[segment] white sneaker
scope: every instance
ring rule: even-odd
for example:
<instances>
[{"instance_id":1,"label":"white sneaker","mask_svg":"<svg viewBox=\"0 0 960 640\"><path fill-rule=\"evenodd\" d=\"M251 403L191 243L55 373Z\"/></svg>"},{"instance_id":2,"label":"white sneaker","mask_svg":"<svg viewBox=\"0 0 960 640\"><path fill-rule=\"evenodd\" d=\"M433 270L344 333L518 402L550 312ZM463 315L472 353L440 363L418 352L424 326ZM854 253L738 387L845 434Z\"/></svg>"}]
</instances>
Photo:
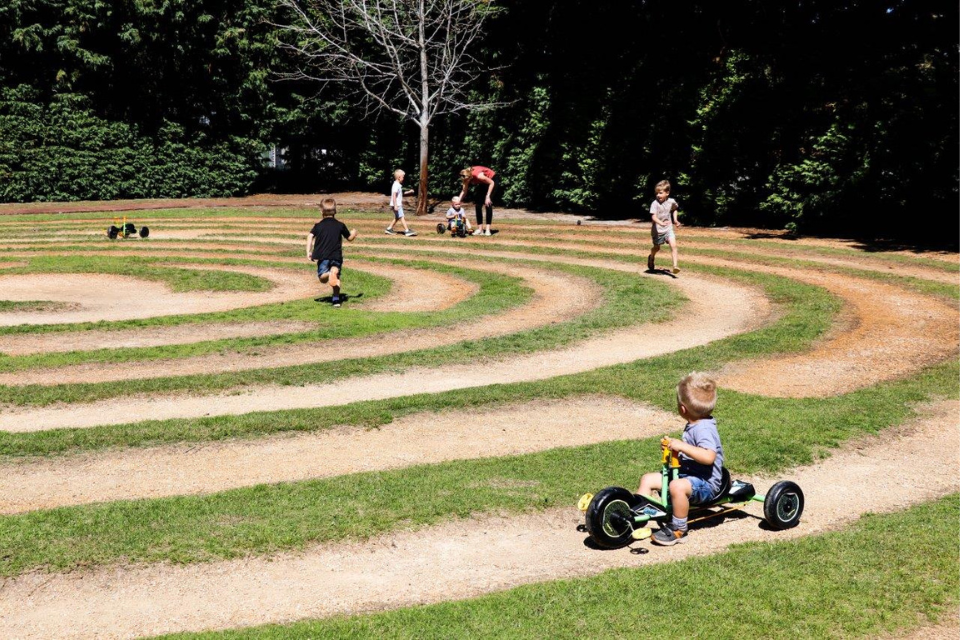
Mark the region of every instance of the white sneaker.
<instances>
[{"instance_id":1,"label":"white sneaker","mask_svg":"<svg viewBox=\"0 0 960 640\"><path fill-rule=\"evenodd\" d=\"M488 229L484 231L483 235L486 236L491 236L492 234L490 230L491 229Z\"/></svg>"}]
</instances>

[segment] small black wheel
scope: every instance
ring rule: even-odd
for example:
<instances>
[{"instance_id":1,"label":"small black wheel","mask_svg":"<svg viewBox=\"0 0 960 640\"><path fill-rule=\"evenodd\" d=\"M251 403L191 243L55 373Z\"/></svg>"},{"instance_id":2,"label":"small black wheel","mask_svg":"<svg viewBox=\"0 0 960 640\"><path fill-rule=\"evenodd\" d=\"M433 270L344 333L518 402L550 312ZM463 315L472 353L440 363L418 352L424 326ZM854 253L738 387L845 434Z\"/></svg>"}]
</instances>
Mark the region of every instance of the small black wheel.
<instances>
[{"instance_id":1,"label":"small black wheel","mask_svg":"<svg viewBox=\"0 0 960 640\"><path fill-rule=\"evenodd\" d=\"M612 549L623 547L630 542L634 528L634 523L632 509L636 500L635 496L626 489L619 487L610 487L602 490L595 495L587 510L585 520L587 529L592 540L601 548Z\"/></svg>"},{"instance_id":2,"label":"small black wheel","mask_svg":"<svg viewBox=\"0 0 960 640\"><path fill-rule=\"evenodd\" d=\"M458 227L456 235L461 238L467 237L466 236L466 232L465 228L463 226L459 227Z\"/></svg>"},{"instance_id":3,"label":"small black wheel","mask_svg":"<svg viewBox=\"0 0 960 640\"><path fill-rule=\"evenodd\" d=\"M125 224L123 231L125 237L128 237L137 233L136 226L132 223L129 222Z\"/></svg>"},{"instance_id":4,"label":"small black wheel","mask_svg":"<svg viewBox=\"0 0 960 640\"><path fill-rule=\"evenodd\" d=\"M767 493L764 500L764 517L768 524L775 530L782 530L794 527L798 524L804 508L804 494L798 485L791 481L782 481L773 485Z\"/></svg>"},{"instance_id":5,"label":"small black wheel","mask_svg":"<svg viewBox=\"0 0 960 640\"><path fill-rule=\"evenodd\" d=\"M149 228L145 226L141 227L141 228L139 232L139 236L142 238L147 238L149 235Z\"/></svg>"},{"instance_id":6,"label":"small black wheel","mask_svg":"<svg viewBox=\"0 0 960 640\"><path fill-rule=\"evenodd\" d=\"M441 223L437 223L436 230L438 234L442 235L445 233L446 229L445 225Z\"/></svg>"},{"instance_id":7,"label":"small black wheel","mask_svg":"<svg viewBox=\"0 0 960 640\"><path fill-rule=\"evenodd\" d=\"M120 229L114 225L112 225L107 228L107 237L110 239L115 239L119 236Z\"/></svg>"}]
</instances>

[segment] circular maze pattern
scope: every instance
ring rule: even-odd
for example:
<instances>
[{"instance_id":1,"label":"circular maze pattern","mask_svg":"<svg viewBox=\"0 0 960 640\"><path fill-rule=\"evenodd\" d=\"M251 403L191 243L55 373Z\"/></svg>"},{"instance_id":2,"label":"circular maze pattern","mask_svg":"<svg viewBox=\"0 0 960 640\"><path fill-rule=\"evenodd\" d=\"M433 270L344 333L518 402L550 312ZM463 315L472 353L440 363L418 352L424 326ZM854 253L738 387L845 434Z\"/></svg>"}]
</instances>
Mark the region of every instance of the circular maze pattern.
<instances>
[{"instance_id":1,"label":"circular maze pattern","mask_svg":"<svg viewBox=\"0 0 960 640\"><path fill-rule=\"evenodd\" d=\"M386 236L382 212L358 195L341 198L339 217L360 234L345 250L344 307L335 309L302 253L317 209L295 199L212 202L200 209L151 208L125 213L150 236L108 239L103 231L116 214L84 204L71 213L0 209L0 390L2 570L0 634L6 637L119 637L241 627L456 600L522 585L724 551L732 542L781 540L834 530L868 512L890 511L958 491L958 256L879 251L843 241L791 240L748 230L680 229L680 274L647 270L648 226L504 211L491 238L437 235L435 216L413 220L418 237ZM808 507L798 528L772 533L746 517L696 532L682 548L642 555L590 550L577 530L576 496L614 482L635 482L638 459L655 466L658 436L683 428L671 407L676 379L693 368L712 372L722 389L717 413L729 460L760 487L787 476L804 487ZM905 480L900 470L922 467L935 449L946 472Z\"/></svg>"}]
</instances>

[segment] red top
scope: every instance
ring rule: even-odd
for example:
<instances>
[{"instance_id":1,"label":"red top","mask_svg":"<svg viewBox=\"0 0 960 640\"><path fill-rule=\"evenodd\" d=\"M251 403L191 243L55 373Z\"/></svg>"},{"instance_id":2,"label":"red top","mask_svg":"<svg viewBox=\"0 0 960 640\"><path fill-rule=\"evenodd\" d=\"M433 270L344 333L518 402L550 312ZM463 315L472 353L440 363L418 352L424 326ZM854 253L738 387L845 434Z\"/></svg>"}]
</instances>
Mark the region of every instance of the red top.
<instances>
[{"instance_id":1,"label":"red top","mask_svg":"<svg viewBox=\"0 0 960 640\"><path fill-rule=\"evenodd\" d=\"M480 166L472 166L471 169L471 185L483 182L477 179L482 175L492 179L496 174L496 172L486 167Z\"/></svg>"}]
</instances>

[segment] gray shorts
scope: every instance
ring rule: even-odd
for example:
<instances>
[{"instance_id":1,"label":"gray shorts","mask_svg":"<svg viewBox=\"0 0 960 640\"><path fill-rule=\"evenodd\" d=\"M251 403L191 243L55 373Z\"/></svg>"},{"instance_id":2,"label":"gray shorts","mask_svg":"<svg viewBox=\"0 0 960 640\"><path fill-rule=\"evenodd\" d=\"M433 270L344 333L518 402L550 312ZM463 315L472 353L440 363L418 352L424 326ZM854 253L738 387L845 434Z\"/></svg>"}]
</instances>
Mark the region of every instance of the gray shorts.
<instances>
[{"instance_id":1,"label":"gray shorts","mask_svg":"<svg viewBox=\"0 0 960 640\"><path fill-rule=\"evenodd\" d=\"M675 240L675 233L672 227L662 234L658 233L654 230L652 234L652 238L654 245L660 246L666 244L668 244L670 240Z\"/></svg>"}]
</instances>

